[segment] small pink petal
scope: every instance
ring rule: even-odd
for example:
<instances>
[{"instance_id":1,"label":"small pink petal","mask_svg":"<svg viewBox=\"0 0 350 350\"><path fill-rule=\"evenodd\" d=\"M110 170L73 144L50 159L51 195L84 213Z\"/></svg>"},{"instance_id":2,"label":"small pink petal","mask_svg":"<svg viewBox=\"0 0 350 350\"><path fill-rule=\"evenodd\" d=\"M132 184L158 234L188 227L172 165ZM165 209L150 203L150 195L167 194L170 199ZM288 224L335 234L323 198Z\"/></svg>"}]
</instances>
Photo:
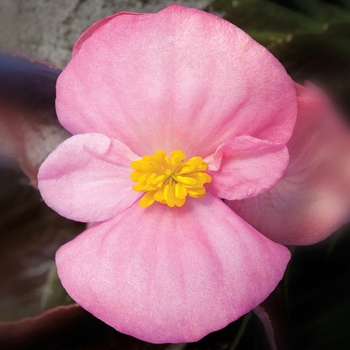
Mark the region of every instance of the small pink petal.
<instances>
[{"instance_id":1,"label":"small pink petal","mask_svg":"<svg viewBox=\"0 0 350 350\"><path fill-rule=\"evenodd\" d=\"M232 200L241 199L257 195L273 187L282 177L288 164L289 157L287 148L283 145L277 144L247 136L240 136L220 145L216 151L212 156L205 159L209 164L209 169L208 173L212 178L212 182L206 185L207 190L218 197Z\"/></svg>"},{"instance_id":2,"label":"small pink petal","mask_svg":"<svg viewBox=\"0 0 350 350\"><path fill-rule=\"evenodd\" d=\"M296 86L298 93L298 116L294 134L287 145L290 153L290 162L284 176L274 188L258 196L238 201L227 202L230 207L245 220L269 238L282 244L291 245L306 245L315 243L324 239L350 219L350 176L349 172L350 156L350 134L324 93L308 82L305 88L301 86Z\"/></svg>"},{"instance_id":3,"label":"small pink petal","mask_svg":"<svg viewBox=\"0 0 350 350\"><path fill-rule=\"evenodd\" d=\"M46 159L39 170L38 178L39 182L39 189L46 204L63 216L73 220L85 222L93 222L106 220L126 209L139 198L140 194L132 190L133 181L129 178L132 171L130 164L131 160L139 159L130 149L120 142L99 134L92 133L73 136L58 146Z\"/></svg>"},{"instance_id":4,"label":"small pink petal","mask_svg":"<svg viewBox=\"0 0 350 350\"><path fill-rule=\"evenodd\" d=\"M195 341L212 331L219 329L251 310L268 296L282 278L290 256L288 249L269 240L257 232L234 213L220 200L209 194L203 199L188 199L186 205L180 208L173 208L157 203L146 209L141 209L137 203L109 221L94 225L75 239L59 249L56 258L58 271L61 281L72 298L91 313L119 331L153 343Z\"/></svg>"},{"instance_id":5,"label":"small pink petal","mask_svg":"<svg viewBox=\"0 0 350 350\"><path fill-rule=\"evenodd\" d=\"M169 153L175 149L181 149L189 156L207 156L213 153L220 144L229 138L242 135L249 135L276 143L284 143L290 138L296 117L296 96L293 83L280 63L263 47L234 25L213 15L197 10L174 5L156 14L121 14L97 24L78 41L76 48L80 49L58 79L56 108L60 121L71 133L98 132L121 141L139 155L152 154L160 148Z\"/></svg>"}]
</instances>

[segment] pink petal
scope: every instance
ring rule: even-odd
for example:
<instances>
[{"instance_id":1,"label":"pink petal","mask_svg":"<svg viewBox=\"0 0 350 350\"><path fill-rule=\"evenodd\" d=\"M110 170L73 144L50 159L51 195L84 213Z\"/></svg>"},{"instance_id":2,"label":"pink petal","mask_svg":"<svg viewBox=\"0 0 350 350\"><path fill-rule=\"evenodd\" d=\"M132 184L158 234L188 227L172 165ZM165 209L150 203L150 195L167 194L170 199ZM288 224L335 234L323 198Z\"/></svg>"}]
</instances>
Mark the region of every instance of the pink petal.
<instances>
[{"instance_id":1,"label":"pink petal","mask_svg":"<svg viewBox=\"0 0 350 350\"><path fill-rule=\"evenodd\" d=\"M258 230L274 241L288 245L307 245L321 241L350 219L350 178L349 174L350 150L350 136L347 129L324 94L309 83L305 88L297 86L298 96L298 116L294 134L287 145L290 152L290 162L285 174L279 183L270 190L258 196L238 201L228 202L230 207Z\"/></svg>"},{"instance_id":2,"label":"pink petal","mask_svg":"<svg viewBox=\"0 0 350 350\"><path fill-rule=\"evenodd\" d=\"M131 160L140 159L122 143L100 134L85 134L74 136L62 143L46 159L39 170L38 178L39 182L39 189L46 204L63 216L78 221L93 222L106 220L126 209L136 201L140 194L132 190L133 181L129 178L132 171L130 164Z\"/></svg>"},{"instance_id":3,"label":"pink petal","mask_svg":"<svg viewBox=\"0 0 350 350\"><path fill-rule=\"evenodd\" d=\"M72 57L73 57L79 52L81 47L85 41L93 35L95 31L96 31L101 27L117 16L128 14L126 15L140 15L137 13L123 12L119 12L121 13L114 14L104 18L96 22L83 33L78 39L73 48Z\"/></svg>"},{"instance_id":4,"label":"pink petal","mask_svg":"<svg viewBox=\"0 0 350 350\"><path fill-rule=\"evenodd\" d=\"M271 241L261 235L230 210L222 201L209 194L203 199L189 199L184 207L173 208L157 203L146 209L141 209L137 203L109 221L94 225L75 239L59 249L56 258L59 276L64 286L73 299L94 315L118 330L146 341L157 343L170 342L196 341L210 332L221 328L249 311L261 302L271 293L283 276L290 254L286 248Z\"/></svg>"},{"instance_id":5,"label":"pink petal","mask_svg":"<svg viewBox=\"0 0 350 350\"><path fill-rule=\"evenodd\" d=\"M220 145L216 151L212 156L205 159L209 164L210 171L208 171L212 178L212 182L206 185L206 189L218 197L232 200L237 199L241 199L257 195L273 187L280 179L283 175L288 164L289 159L288 150L284 145L271 143L267 141L261 140L248 136L240 136Z\"/></svg>"},{"instance_id":6,"label":"pink petal","mask_svg":"<svg viewBox=\"0 0 350 350\"><path fill-rule=\"evenodd\" d=\"M292 81L280 63L264 48L238 28L226 21L206 12L174 5L156 14L122 14L98 24L87 34L76 45L81 48L58 79L56 105L59 118L64 127L73 133L97 132L122 141L139 155L153 154L158 148L169 152L180 148L189 156L207 156L213 153L220 144L229 138L242 135L249 135L276 143L285 143L290 137L296 118L296 95Z\"/></svg>"}]
</instances>

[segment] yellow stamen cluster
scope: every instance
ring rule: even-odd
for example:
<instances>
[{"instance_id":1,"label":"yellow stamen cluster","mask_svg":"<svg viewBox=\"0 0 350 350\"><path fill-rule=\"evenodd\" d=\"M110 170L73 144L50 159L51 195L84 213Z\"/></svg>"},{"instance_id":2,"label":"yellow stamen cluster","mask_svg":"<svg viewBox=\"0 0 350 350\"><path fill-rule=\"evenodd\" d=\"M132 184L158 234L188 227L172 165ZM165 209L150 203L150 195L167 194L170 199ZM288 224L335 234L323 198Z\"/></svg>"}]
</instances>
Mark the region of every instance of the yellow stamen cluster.
<instances>
[{"instance_id":1,"label":"yellow stamen cluster","mask_svg":"<svg viewBox=\"0 0 350 350\"><path fill-rule=\"evenodd\" d=\"M140 200L140 206L145 209L156 201L163 204L167 204L170 207L180 207L184 205L187 195L196 198L200 198L205 197L206 191L204 184L211 182L211 177L205 172L208 168L208 164L200 157L194 157L184 161L186 157L185 153L180 150L176 150L171 153L170 159L163 150L159 150L152 156L144 156L141 160L131 162L131 166L134 170L131 174L131 179L137 183L132 187L135 191L146 192Z\"/></svg>"}]
</instances>

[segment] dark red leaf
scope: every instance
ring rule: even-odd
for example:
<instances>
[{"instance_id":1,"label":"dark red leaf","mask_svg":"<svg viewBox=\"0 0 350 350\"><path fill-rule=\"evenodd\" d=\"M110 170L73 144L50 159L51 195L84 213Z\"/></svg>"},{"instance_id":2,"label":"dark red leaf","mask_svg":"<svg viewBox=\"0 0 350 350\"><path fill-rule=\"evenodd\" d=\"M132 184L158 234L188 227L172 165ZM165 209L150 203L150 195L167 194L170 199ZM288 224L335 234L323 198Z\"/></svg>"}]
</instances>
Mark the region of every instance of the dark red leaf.
<instances>
[{"instance_id":1,"label":"dark red leaf","mask_svg":"<svg viewBox=\"0 0 350 350\"><path fill-rule=\"evenodd\" d=\"M20 321L0 324L0 347L9 350L43 349L52 350L76 349L83 350L103 350L112 349L125 350L129 349L136 350L160 350L165 349L168 345L157 345L146 343L129 336L122 334L95 318L80 307L76 304L68 306L61 306L46 312L39 316L31 318L27 318Z\"/></svg>"},{"instance_id":2,"label":"dark red leaf","mask_svg":"<svg viewBox=\"0 0 350 350\"><path fill-rule=\"evenodd\" d=\"M6 55L0 55L0 154L4 156L18 160L23 170L36 186L36 177L39 166L45 158L57 145L70 136L70 135L58 122L55 110L55 87L57 78L61 71L41 63L29 61L25 59Z\"/></svg>"},{"instance_id":3,"label":"dark red leaf","mask_svg":"<svg viewBox=\"0 0 350 350\"><path fill-rule=\"evenodd\" d=\"M42 304L47 289L49 272L54 268L54 255L58 248L84 230L85 224L70 221L60 216L45 205L40 196L39 192L30 185L28 179L20 170L17 165L0 158L0 294L0 321L10 321L40 314L45 308L69 303L65 293L62 293L62 289L58 284L57 291L62 296L58 299L54 297L55 303L44 300L46 305Z\"/></svg>"}]
</instances>

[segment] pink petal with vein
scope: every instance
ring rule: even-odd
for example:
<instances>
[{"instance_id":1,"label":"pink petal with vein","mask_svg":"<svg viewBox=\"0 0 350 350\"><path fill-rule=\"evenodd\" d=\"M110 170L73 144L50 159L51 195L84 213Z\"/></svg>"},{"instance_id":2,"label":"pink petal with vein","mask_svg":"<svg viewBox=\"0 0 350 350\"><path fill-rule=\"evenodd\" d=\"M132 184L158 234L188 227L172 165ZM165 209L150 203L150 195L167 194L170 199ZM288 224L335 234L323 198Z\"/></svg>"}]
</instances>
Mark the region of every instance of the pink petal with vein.
<instances>
[{"instance_id":1,"label":"pink petal with vein","mask_svg":"<svg viewBox=\"0 0 350 350\"><path fill-rule=\"evenodd\" d=\"M273 187L282 177L288 164L289 158L287 147L280 144L275 144L248 136L241 136L233 139L219 146L215 153L211 156L205 159L209 164L210 171L208 171L212 178L212 182L206 185L206 189L218 197L232 200L241 199L257 195Z\"/></svg>"},{"instance_id":2,"label":"pink petal with vein","mask_svg":"<svg viewBox=\"0 0 350 350\"><path fill-rule=\"evenodd\" d=\"M130 178L131 169L130 164L131 160L140 159L131 150L122 143L100 134L91 133L73 136L58 146L46 159L39 170L39 189L46 204L63 216L77 221L88 222L93 222L106 220L119 213L131 205L139 198L141 194L132 190L133 182Z\"/></svg>"},{"instance_id":3,"label":"pink petal with vein","mask_svg":"<svg viewBox=\"0 0 350 350\"><path fill-rule=\"evenodd\" d=\"M56 108L60 122L73 134L91 132L97 132L122 141L139 155L153 154L158 148L169 152L180 148L189 156L207 156L213 153L221 143L235 136L248 135L278 143L285 143L290 137L296 118L296 96L293 83L280 63L263 47L238 28L226 21L206 12L174 5L156 14L121 14L107 20L86 34L77 45L80 49L58 79Z\"/></svg>"},{"instance_id":4,"label":"pink petal with vein","mask_svg":"<svg viewBox=\"0 0 350 350\"><path fill-rule=\"evenodd\" d=\"M269 240L257 232L234 213L220 200L209 194L204 199L189 199L183 208L170 208L158 203L146 209L141 209L137 203L109 221L95 225L59 249L56 258L59 276L64 286L72 298L94 315L118 330L146 341L157 343L195 341L212 331L219 329L246 313L260 303L271 293L283 276L290 254L288 249Z\"/></svg>"},{"instance_id":5,"label":"pink petal with vein","mask_svg":"<svg viewBox=\"0 0 350 350\"><path fill-rule=\"evenodd\" d=\"M285 174L278 184L270 190L258 196L238 201L227 202L232 209L251 225L271 239L282 244L293 245L307 245L321 241L350 219L350 214L350 134L324 93L308 82L305 88L297 85L298 97L298 116L294 134L287 146L290 152L290 162Z\"/></svg>"}]
</instances>

